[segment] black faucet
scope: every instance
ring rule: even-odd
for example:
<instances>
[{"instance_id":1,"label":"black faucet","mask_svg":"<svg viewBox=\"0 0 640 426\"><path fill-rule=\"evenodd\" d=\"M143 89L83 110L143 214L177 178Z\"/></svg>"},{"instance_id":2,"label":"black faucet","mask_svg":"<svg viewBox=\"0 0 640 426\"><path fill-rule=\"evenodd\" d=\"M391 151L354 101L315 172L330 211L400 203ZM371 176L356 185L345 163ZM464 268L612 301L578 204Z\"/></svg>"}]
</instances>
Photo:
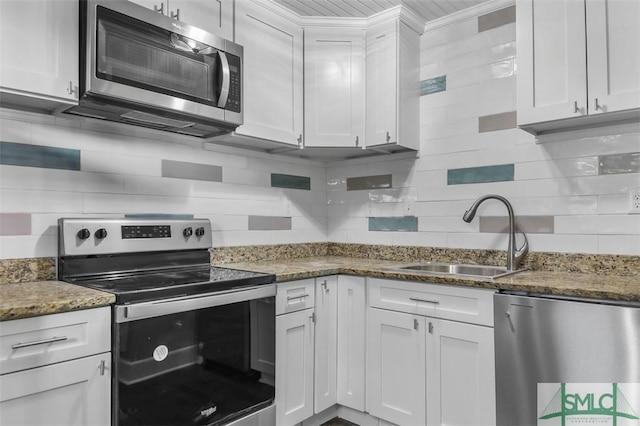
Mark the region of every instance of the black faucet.
<instances>
[{"instance_id":1,"label":"black faucet","mask_svg":"<svg viewBox=\"0 0 640 426\"><path fill-rule=\"evenodd\" d=\"M464 214L462 219L469 224L474 218L478 208L481 203L488 199L495 199L504 203L507 208L509 217L509 236L507 254L507 264L506 268L508 271L512 271L516 270L522 259L528 251L528 243L526 235L522 232L524 239L524 243L520 249L515 249L516 240L515 237L515 221L513 209L511 205L507 199L499 195L489 194L478 198Z\"/></svg>"}]
</instances>

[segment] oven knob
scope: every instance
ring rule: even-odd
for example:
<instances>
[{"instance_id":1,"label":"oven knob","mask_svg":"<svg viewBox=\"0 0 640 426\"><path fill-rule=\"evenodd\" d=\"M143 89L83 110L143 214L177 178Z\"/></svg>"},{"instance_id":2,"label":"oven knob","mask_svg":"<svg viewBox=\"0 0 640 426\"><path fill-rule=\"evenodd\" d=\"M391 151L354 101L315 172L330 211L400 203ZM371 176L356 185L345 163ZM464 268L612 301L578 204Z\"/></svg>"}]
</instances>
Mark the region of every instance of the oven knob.
<instances>
[{"instance_id":1,"label":"oven knob","mask_svg":"<svg viewBox=\"0 0 640 426\"><path fill-rule=\"evenodd\" d=\"M103 228L99 228L95 233L95 237L98 239L103 239L107 237L107 230Z\"/></svg>"},{"instance_id":2,"label":"oven knob","mask_svg":"<svg viewBox=\"0 0 640 426\"><path fill-rule=\"evenodd\" d=\"M190 227L188 227L184 229L183 232L184 237L190 237L193 233L193 229Z\"/></svg>"},{"instance_id":3,"label":"oven knob","mask_svg":"<svg viewBox=\"0 0 640 426\"><path fill-rule=\"evenodd\" d=\"M85 240L89 238L90 236L90 232L88 229L84 228L77 232L77 238L81 240Z\"/></svg>"},{"instance_id":4,"label":"oven knob","mask_svg":"<svg viewBox=\"0 0 640 426\"><path fill-rule=\"evenodd\" d=\"M204 227L200 227L196 229L195 233L197 237L200 237L204 235L205 234L205 230Z\"/></svg>"}]
</instances>

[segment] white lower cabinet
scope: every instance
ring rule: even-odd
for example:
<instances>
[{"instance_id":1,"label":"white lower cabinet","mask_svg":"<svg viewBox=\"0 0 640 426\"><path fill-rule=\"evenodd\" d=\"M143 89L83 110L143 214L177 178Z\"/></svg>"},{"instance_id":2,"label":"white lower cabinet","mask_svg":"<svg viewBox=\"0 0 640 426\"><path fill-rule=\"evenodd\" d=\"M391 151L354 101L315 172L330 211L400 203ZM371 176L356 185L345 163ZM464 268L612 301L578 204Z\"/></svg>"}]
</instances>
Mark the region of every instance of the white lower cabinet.
<instances>
[{"instance_id":1,"label":"white lower cabinet","mask_svg":"<svg viewBox=\"0 0 640 426\"><path fill-rule=\"evenodd\" d=\"M0 425L30 425L107 426L111 424L111 324L110 307L92 309L0 322Z\"/></svg>"},{"instance_id":2,"label":"white lower cabinet","mask_svg":"<svg viewBox=\"0 0 640 426\"><path fill-rule=\"evenodd\" d=\"M372 415L399 425L425 425L425 334L424 330L425 318L415 315L372 308L369 310L367 340L367 411Z\"/></svg>"},{"instance_id":3,"label":"white lower cabinet","mask_svg":"<svg viewBox=\"0 0 640 426\"><path fill-rule=\"evenodd\" d=\"M367 411L374 416L399 425L455 425L484 426L495 425L495 376L492 313L492 291L453 286L386 280L372 278L367 280L369 299L367 326ZM475 317L478 324L456 321L457 317L465 321Z\"/></svg>"}]
</instances>

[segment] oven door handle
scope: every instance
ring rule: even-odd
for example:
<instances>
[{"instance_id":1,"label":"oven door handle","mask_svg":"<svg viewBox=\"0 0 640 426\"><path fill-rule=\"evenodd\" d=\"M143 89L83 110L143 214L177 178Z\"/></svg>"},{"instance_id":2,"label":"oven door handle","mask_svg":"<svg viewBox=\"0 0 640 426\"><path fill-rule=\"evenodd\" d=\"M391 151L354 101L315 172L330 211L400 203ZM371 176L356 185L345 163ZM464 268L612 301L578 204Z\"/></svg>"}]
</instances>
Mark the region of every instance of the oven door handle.
<instances>
[{"instance_id":1,"label":"oven door handle","mask_svg":"<svg viewBox=\"0 0 640 426\"><path fill-rule=\"evenodd\" d=\"M194 296L188 296L162 300L141 303L125 306L115 306L115 321L119 323L189 311L247 301L275 296L276 292L276 285L262 285L260 286L226 291Z\"/></svg>"}]
</instances>

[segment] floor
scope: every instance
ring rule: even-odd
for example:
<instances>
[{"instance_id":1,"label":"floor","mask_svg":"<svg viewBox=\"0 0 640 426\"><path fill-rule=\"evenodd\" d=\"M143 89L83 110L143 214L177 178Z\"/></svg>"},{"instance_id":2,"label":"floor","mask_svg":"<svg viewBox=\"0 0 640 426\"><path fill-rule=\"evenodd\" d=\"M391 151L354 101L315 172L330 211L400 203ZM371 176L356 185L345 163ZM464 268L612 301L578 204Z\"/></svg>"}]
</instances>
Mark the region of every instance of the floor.
<instances>
[{"instance_id":1,"label":"floor","mask_svg":"<svg viewBox=\"0 0 640 426\"><path fill-rule=\"evenodd\" d=\"M360 426L356 424L340 418L337 417L321 425L322 426Z\"/></svg>"}]
</instances>

